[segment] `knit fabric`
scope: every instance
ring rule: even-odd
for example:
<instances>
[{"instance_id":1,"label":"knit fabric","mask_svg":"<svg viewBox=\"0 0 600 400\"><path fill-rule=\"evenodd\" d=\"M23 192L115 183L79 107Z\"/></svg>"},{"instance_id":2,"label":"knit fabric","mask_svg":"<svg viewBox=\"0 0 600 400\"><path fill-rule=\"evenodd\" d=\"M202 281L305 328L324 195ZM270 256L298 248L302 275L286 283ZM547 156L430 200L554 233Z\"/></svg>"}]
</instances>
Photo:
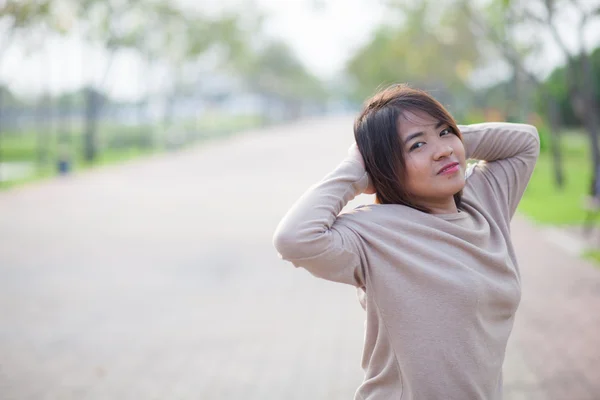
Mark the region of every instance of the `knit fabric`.
<instances>
[{"instance_id":1,"label":"knit fabric","mask_svg":"<svg viewBox=\"0 0 600 400\"><path fill-rule=\"evenodd\" d=\"M364 380L356 392L355 399L367 400L391 399L414 400L452 399L461 400L498 400L502 398L502 365L508 340L521 294L519 270L510 237L510 222L533 171L539 152L539 138L535 127L523 124L485 123L460 127L468 159L480 160L467 178L460 212L452 214L428 214L403 205L377 204L362 206L340 215L342 208L368 186L368 177L360 161L350 156L320 182L309 189L295 204L280 223L275 233L274 243L281 257L321 278L356 286L366 314L366 329L362 363L365 374Z\"/></svg>"}]
</instances>

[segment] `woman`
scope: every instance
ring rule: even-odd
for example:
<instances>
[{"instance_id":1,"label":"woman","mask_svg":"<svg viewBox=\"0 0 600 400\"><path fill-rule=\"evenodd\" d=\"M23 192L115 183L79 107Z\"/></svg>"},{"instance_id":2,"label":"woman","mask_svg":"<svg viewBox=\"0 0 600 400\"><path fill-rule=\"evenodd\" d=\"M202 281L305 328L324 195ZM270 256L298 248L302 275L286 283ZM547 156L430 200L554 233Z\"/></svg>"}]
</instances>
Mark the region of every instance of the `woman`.
<instances>
[{"instance_id":1,"label":"woman","mask_svg":"<svg viewBox=\"0 0 600 400\"><path fill-rule=\"evenodd\" d=\"M367 316L362 365L365 377L354 398L373 400L386 399L421 400L448 399L465 400L502 398L502 366L507 342L520 298L520 276L510 235L509 224L530 178L539 152L539 138L535 127L522 124L488 123L459 127L441 104L424 92L396 84L368 100L354 127L356 144L338 167L304 194L282 220L275 233L274 244L283 258L319 277L356 286ZM339 215L346 203L362 192L376 193L376 203ZM483 160L467 171L466 159Z\"/></svg>"}]
</instances>

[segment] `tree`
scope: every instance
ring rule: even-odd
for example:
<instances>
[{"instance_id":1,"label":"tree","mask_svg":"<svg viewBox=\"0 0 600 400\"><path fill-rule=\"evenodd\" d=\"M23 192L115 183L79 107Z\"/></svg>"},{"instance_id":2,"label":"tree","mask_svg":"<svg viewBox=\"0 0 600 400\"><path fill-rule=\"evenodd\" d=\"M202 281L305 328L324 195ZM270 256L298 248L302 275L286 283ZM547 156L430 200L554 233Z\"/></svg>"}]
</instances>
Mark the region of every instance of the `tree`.
<instances>
[{"instance_id":1,"label":"tree","mask_svg":"<svg viewBox=\"0 0 600 400\"><path fill-rule=\"evenodd\" d=\"M469 76L471 72L484 67L498 64L498 56L508 64L512 71L511 85L501 85L510 91L504 95L504 103L509 119L525 120L528 116L531 105L530 87L541 88L542 81L529 67L527 62L530 58L539 54L541 43L538 35L523 35L521 30L531 24L531 19L526 18L523 11L524 7L553 3L552 0L527 1L509 0L490 0L484 3L465 0L453 2L447 1L436 2L434 7L422 7L421 12L409 6L410 2L405 0L389 0L385 3L392 9L401 9L412 25L421 24L420 28L411 30L417 33L430 31L442 33L436 38L443 38L446 31L443 24L435 24L432 29L431 21L450 21L450 26L457 27L462 34L459 43L478 54L472 55L471 62L463 63L469 68L460 68L461 61L455 64L453 54L460 54L461 46L452 47L450 56L444 55L445 65L458 65L458 68L446 68L451 74L462 70L466 72L463 76ZM563 177L558 134L560 123L557 111L558 105L553 97L546 93L543 97L545 103L546 113L552 120L546 125L550 131L550 141L554 162L556 183L562 187ZM411 29L402 26L403 37L410 36ZM443 45L434 49L436 54L443 55ZM408 59L418 59L419 55L407 54ZM423 44L419 43L417 52L422 53ZM470 52L457 59L469 59ZM422 67L421 72L427 71L430 64ZM467 78L464 82L467 87L471 85ZM436 39L435 35L426 42L432 42ZM451 92L457 93L456 85ZM391 52L386 49L385 53Z\"/></svg>"},{"instance_id":2,"label":"tree","mask_svg":"<svg viewBox=\"0 0 600 400\"><path fill-rule=\"evenodd\" d=\"M437 2L430 1L414 2L397 0L386 3L394 13L393 24L387 24L380 27L369 42L357 51L347 64L346 71L354 79L356 86L356 96L361 99L373 93L377 87L396 82L408 82L426 89L435 90L437 96L442 102L454 101L457 107L462 107L456 101L468 93L467 84L471 72L479 62L479 53L477 49L477 41L462 11L464 0L442 10Z\"/></svg>"},{"instance_id":3,"label":"tree","mask_svg":"<svg viewBox=\"0 0 600 400\"><path fill-rule=\"evenodd\" d=\"M107 79L113 62L118 52L125 49L135 50L140 54L145 65L150 71L157 64L167 66L169 70L168 76L172 82L165 117L167 123L169 121L183 66L207 51L216 43L227 43L230 48L239 47L242 41L239 37L235 37L237 20L229 16L220 18L208 18L194 11L185 11L166 0L85 0L81 3L80 15L83 22L88 40L102 44L108 52L109 59L102 77L95 86L97 91L107 91ZM97 151L97 120L102 102L96 99L95 91L89 91L88 111L87 115L85 156L88 161L93 161Z\"/></svg>"},{"instance_id":4,"label":"tree","mask_svg":"<svg viewBox=\"0 0 600 400\"><path fill-rule=\"evenodd\" d=\"M592 172L595 177L600 163L600 151L598 147L598 131L600 127L600 120L597 114L598 105L597 84L592 69L592 63L588 52L584 45L584 31L596 21L600 11L600 5L574 0L540 0L534 1L496 0L491 4L502 11L502 15L508 16L507 29L513 36L496 37L495 42L500 45L503 54L538 87L546 101L547 114L550 119L549 128L554 129L562 124L559 118L560 105L552 86L542 85L540 81L525 65L526 58L513 50L523 43L523 36L513 35L518 31L532 26L550 35L561 50L566 60L567 89L572 108L583 123L588 135L592 152ZM578 17L577 24L569 24L575 27L578 42L575 50L569 48L558 28L558 16L569 12L574 10ZM562 188L563 180L558 130L552 134L552 152L554 160L555 180L558 186ZM526 38L530 44L540 47L541 34Z\"/></svg>"},{"instance_id":5,"label":"tree","mask_svg":"<svg viewBox=\"0 0 600 400\"><path fill-rule=\"evenodd\" d=\"M326 92L321 81L312 74L308 72L289 47L282 41L271 41L247 60L248 64L245 70L246 79L250 87L272 101L283 104L286 118L295 118L299 116L304 102L309 101L315 104L323 104L326 99Z\"/></svg>"},{"instance_id":6,"label":"tree","mask_svg":"<svg viewBox=\"0 0 600 400\"><path fill-rule=\"evenodd\" d=\"M570 99L568 87L568 80L567 69L564 65L555 68L543 83L545 91L552 93L552 96L556 98L558 102L560 111L560 115L565 125L570 126L581 126L582 121L580 121L573 108ZM594 77L600 75L600 47L597 47L590 55ZM596 101L600 101L600 80L596 79L596 86L595 91L596 97ZM580 64L580 58L576 56L576 62Z\"/></svg>"},{"instance_id":7,"label":"tree","mask_svg":"<svg viewBox=\"0 0 600 400\"><path fill-rule=\"evenodd\" d=\"M596 177L600 163L600 150L598 144L598 131L600 127L600 119L597 114L600 105L597 100L597 95L595 91L597 86L596 79L592 71L592 63L588 52L584 45L584 33L590 23L600 15L600 5L594 5L595 8L590 8L575 0L566 1L546 0L543 3L543 11L537 12L530 7L523 8L524 15L529 20L548 30L566 57L566 63L568 90L573 109L584 125L588 133L592 152L592 175ZM556 25L556 19L561 7L567 5L575 7L579 15L579 23L577 27L578 47L574 52L568 48Z\"/></svg>"},{"instance_id":8,"label":"tree","mask_svg":"<svg viewBox=\"0 0 600 400\"><path fill-rule=\"evenodd\" d=\"M512 84L505 87L512 88L511 93L506 96L504 101L509 111L507 115L513 115L515 104L521 115L519 120L524 121L529 113L530 102L533 97L528 95L528 87L532 87L540 96L542 107L549 120L541 130L548 129L549 135L555 185L559 188L564 188L564 175L560 142L560 127L562 123L558 110L557 98L544 86L542 81L527 65L527 59L538 56L541 49L541 42L535 37L529 36L527 42L523 41L518 28L524 23L524 18L511 7L510 1L500 0L491 0L484 9L471 8L469 13L472 21L481 36L483 42L490 43L496 50L495 54L506 61L512 70ZM515 97L518 101L507 101Z\"/></svg>"},{"instance_id":9,"label":"tree","mask_svg":"<svg viewBox=\"0 0 600 400\"><path fill-rule=\"evenodd\" d=\"M20 41L23 45L36 33L44 37L49 33L64 33L69 29L68 22L61 15L60 11L51 0L31 0L27 1L11 0L6 0L0 4L0 36L2 39L0 42L0 71L3 64L4 58L11 45L19 39L28 39ZM2 118L1 114L4 106L4 91L0 91L0 164L2 160L1 149L2 125ZM44 139L47 135L42 135L40 131L38 139L39 154L46 154L48 145ZM0 184L3 178L0 175Z\"/></svg>"},{"instance_id":10,"label":"tree","mask_svg":"<svg viewBox=\"0 0 600 400\"><path fill-rule=\"evenodd\" d=\"M200 38L193 46L216 51L221 55L220 68L240 78L245 87L260 94L274 104L283 104L289 117L299 116L303 104L309 102L313 104L323 104L327 99L327 92L324 87L323 82L307 70L287 44L282 41L265 38L261 33L265 16L252 7L252 3L247 3L245 7L239 8L234 12L228 11L216 18L211 24L203 26L196 24L193 38Z\"/></svg>"},{"instance_id":11,"label":"tree","mask_svg":"<svg viewBox=\"0 0 600 400\"><path fill-rule=\"evenodd\" d=\"M0 63L7 50L14 42L15 35L31 29L48 21L51 9L51 0L32 0L28 1L12 0L6 0L0 4L0 20L2 23L2 41L0 45Z\"/></svg>"},{"instance_id":12,"label":"tree","mask_svg":"<svg viewBox=\"0 0 600 400\"><path fill-rule=\"evenodd\" d=\"M155 6L155 2L150 2L138 0L83 0L77 2L79 18L86 38L90 43L101 43L108 53L108 61L99 80L87 90L86 120L84 138L84 157L86 161L93 162L97 155L98 137L97 139L98 117L103 103L99 94L106 91L107 79L116 56L119 51L125 49L135 49L139 44L140 38L146 31L146 17L151 7Z\"/></svg>"}]
</instances>

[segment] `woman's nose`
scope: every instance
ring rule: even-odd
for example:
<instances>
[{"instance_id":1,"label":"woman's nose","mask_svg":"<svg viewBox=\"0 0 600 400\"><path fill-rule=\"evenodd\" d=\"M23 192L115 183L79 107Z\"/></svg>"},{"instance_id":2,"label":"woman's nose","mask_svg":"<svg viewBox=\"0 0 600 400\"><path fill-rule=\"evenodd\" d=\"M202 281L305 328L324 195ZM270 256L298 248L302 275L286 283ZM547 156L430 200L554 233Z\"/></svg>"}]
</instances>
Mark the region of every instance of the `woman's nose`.
<instances>
[{"instance_id":1,"label":"woman's nose","mask_svg":"<svg viewBox=\"0 0 600 400\"><path fill-rule=\"evenodd\" d=\"M444 157L448 157L453 154L453 148L447 145L440 145L436 150L434 157L436 160L440 159Z\"/></svg>"}]
</instances>

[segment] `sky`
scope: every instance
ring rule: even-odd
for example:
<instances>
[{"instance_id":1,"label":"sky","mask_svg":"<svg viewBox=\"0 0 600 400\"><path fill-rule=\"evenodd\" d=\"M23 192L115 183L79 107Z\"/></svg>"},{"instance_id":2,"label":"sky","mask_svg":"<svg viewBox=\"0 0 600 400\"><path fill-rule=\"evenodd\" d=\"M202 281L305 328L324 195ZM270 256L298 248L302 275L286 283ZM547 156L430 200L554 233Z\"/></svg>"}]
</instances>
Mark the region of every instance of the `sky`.
<instances>
[{"instance_id":1,"label":"sky","mask_svg":"<svg viewBox=\"0 0 600 400\"><path fill-rule=\"evenodd\" d=\"M372 32L383 19L385 11L378 0L253 0L257 7L268 17L265 26L265 35L282 39L290 45L308 68L321 77L330 77L342 67L353 51L368 40ZM229 7L234 8L241 3L248 4L250 0L202 0L203 6L197 6L210 10L217 10ZM198 4L198 0L178 0L185 5Z\"/></svg>"},{"instance_id":2,"label":"sky","mask_svg":"<svg viewBox=\"0 0 600 400\"><path fill-rule=\"evenodd\" d=\"M228 7L235 7L253 1L256 7L266 13L265 35L286 41L306 66L317 75L326 79L335 77L355 50L369 40L371 34L387 16L378 0L178 0L183 6L196 7L208 12L218 12ZM0 80L8 83L12 90L22 95L32 96L42 92L58 93L74 89L91 82L99 82L108 60L102 49L82 42L75 34L62 38L50 38L45 45L25 49L17 44L10 45L0 64ZM117 57L107 78L109 92L113 97L125 100L134 99L150 90L157 90L168 81L164 71L157 70L150 79L136 54L124 52ZM549 46L543 63L536 67L548 70L562 61L559 49ZM493 64L474 78L483 82L500 78L507 72ZM600 43L600 23L589 35L588 42ZM563 27L568 28L570 23L567 15Z\"/></svg>"}]
</instances>

